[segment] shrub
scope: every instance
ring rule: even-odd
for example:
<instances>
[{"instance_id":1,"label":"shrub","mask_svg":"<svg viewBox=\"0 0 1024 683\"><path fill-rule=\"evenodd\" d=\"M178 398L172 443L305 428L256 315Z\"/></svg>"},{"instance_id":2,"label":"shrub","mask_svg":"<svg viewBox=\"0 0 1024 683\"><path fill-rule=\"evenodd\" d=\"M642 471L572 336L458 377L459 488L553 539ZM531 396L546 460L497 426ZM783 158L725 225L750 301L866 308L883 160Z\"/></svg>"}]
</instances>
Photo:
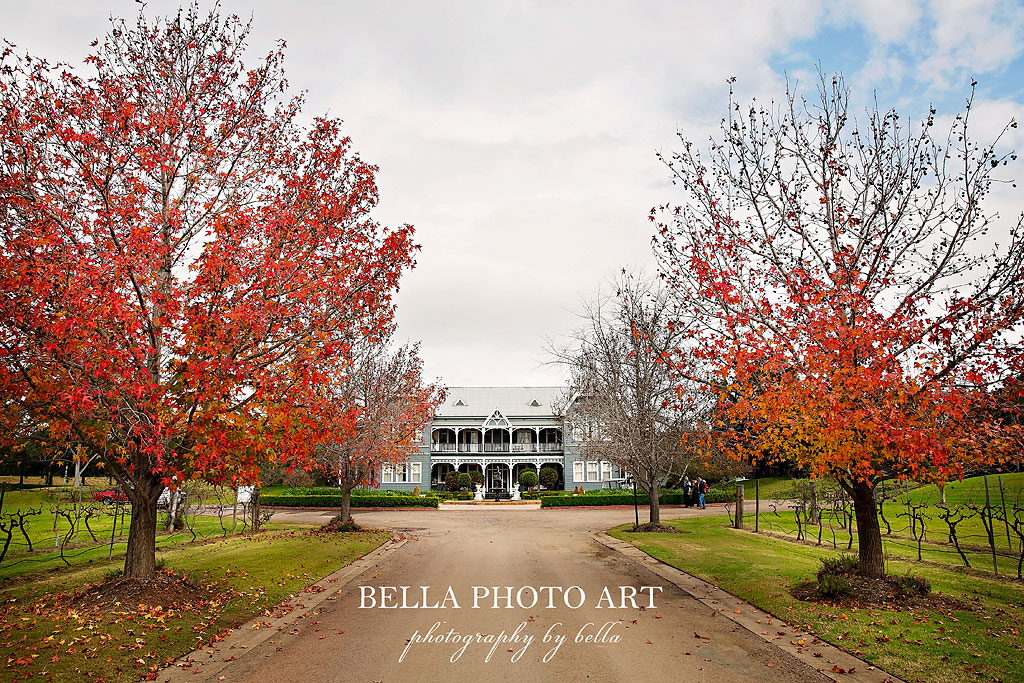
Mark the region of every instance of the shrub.
<instances>
[{"instance_id":1,"label":"shrub","mask_svg":"<svg viewBox=\"0 0 1024 683\"><path fill-rule=\"evenodd\" d=\"M473 485L473 479L469 472L468 474L464 472L457 475L457 484L459 489L470 489Z\"/></svg>"},{"instance_id":2,"label":"shrub","mask_svg":"<svg viewBox=\"0 0 1024 683\"><path fill-rule=\"evenodd\" d=\"M469 473L471 478L473 486L483 483L484 479L483 474L478 471L473 471Z\"/></svg>"},{"instance_id":3,"label":"shrub","mask_svg":"<svg viewBox=\"0 0 1024 683\"><path fill-rule=\"evenodd\" d=\"M418 497L420 496L420 490L419 485L415 486L413 490L412 495Z\"/></svg>"},{"instance_id":4,"label":"shrub","mask_svg":"<svg viewBox=\"0 0 1024 683\"><path fill-rule=\"evenodd\" d=\"M819 595L825 598L835 598L852 594L852 588L848 579L844 576L832 573L819 574L817 591Z\"/></svg>"},{"instance_id":5,"label":"shrub","mask_svg":"<svg viewBox=\"0 0 1024 683\"><path fill-rule=\"evenodd\" d=\"M454 472L450 472L445 476L444 483L448 491L457 491L460 486L458 482L459 473L452 471Z\"/></svg>"},{"instance_id":6,"label":"shrub","mask_svg":"<svg viewBox=\"0 0 1024 683\"><path fill-rule=\"evenodd\" d=\"M551 467L542 467L538 476L540 484L548 489L552 489L557 485L558 479L558 471Z\"/></svg>"},{"instance_id":7,"label":"shrub","mask_svg":"<svg viewBox=\"0 0 1024 683\"><path fill-rule=\"evenodd\" d=\"M469 500L473 498L473 494L468 492L452 491L431 491L424 496L438 501L438 502L452 500Z\"/></svg>"},{"instance_id":8,"label":"shrub","mask_svg":"<svg viewBox=\"0 0 1024 683\"><path fill-rule=\"evenodd\" d=\"M896 584L905 595L916 594L923 595L928 595L931 591L931 585L929 580L923 577L918 577L909 575L905 575L895 579Z\"/></svg>"},{"instance_id":9,"label":"shrub","mask_svg":"<svg viewBox=\"0 0 1024 683\"><path fill-rule=\"evenodd\" d=\"M375 508L396 507L438 507L439 498L431 496L427 497L412 496L407 493L371 492L353 492L351 496L351 505L355 507L371 507ZM319 507L336 508L341 506L342 496L340 491L335 490L332 494L283 495L275 494L265 494L261 496L261 503L266 506L287 507Z\"/></svg>"},{"instance_id":10,"label":"shrub","mask_svg":"<svg viewBox=\"0 0 1024 683\"><path fill-rule=\"evenodd\" d=\"M309 488L313 486L314 482L312 476L305 470L300 468L296 468L285 473L282 478L282 482L286 487L299 488Z\"/></svg>"},{"instance_id":11,"label":"shrub","mask_svg":"<svg viewBox=\"0 0 1024 683\"><path fill-rule=\"evenodd\" d=\"M262 467L259 474L261 486L269 486L283 483L286 472L285 468L277 464L267 464Z\"/></svg>"},{"instance_id":12,"label":"shrub","mask_svg":"<svg viewBox=\"0 0 1024 683\"><path fill-rule=\"evenodd\" d=\"M520 475L519 482L522 487L529 489L537 486L539 479L537 473L533 470L524 470Z\"/></svg>"},{"instance_id":13,"label":"shrub","mask_svg":"<svg viewBox=\"0 0 1024 683\"><path fill-rule=\"evenodd\" d=\"M859 559L857 556L843 553L836 557L827 557L821 559L821 567L817 573L819 580L823 574L830 574L844 576L854 575L859 569Z\"/></svg>"},{"instance_id":14,"label":"shrub","mask_svg":"<svg viewBox=\"0 0 1024 683\"><path fill-rule=\"evenodd\" d=\"M583 495L574 496L569 492L542 492L534 497L542 499L542 507L579 506L633 505L634 501L632 490L619 490L601 489L587 492ZM671 492L659 495L659 504L664 505L679 505L684 503L683 493ZM650 501L647 495L638 491L636 500L639 505L648 505ZM728 497L725 501L706 499L706 502L728 502Z\"/></svg>"}]
</instances>

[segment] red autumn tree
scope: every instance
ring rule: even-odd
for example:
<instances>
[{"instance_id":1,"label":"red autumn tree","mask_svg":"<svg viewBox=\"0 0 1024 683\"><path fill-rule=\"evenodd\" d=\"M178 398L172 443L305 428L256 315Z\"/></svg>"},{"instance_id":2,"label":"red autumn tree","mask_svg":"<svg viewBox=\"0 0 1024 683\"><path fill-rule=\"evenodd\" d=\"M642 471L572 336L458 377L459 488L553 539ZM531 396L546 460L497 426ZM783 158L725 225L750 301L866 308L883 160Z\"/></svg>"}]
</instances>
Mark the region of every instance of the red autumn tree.
<instances>
[{"instance_id":1,"label":"red autumn tree","mask_svg":"<svg viewBox=\"0 0 1024 683\"><path fill-rule=\"evenodd\" d=\"M151 22L141 15L133 27L118 19L87 60L83 71L4 51L0 79L0 230L0 393L7 423L39 425L99 455L131 499L133 512L125 564L126 577L153 578L157 497L164 486L199 476L215 482L252 482L261 459L291 458L307 451L325 369L344 351L353 329L371 331L391 325L391 296L402 270L412 265L412 227L388 229L369 216L376 202L375 169L355 155L337 120L315 119L308 127L299 123L301 98L288 97L280 48L248 68L241 62L249 27L236 17L202 16L195 5L175 16Z\"/></svg>"},{"instance_id":2,"label":"red autumn tree","mask_svg":"<svg viewBox=\"0 0 1024 683\"><path fill-rule=\"evenodd\" d=\"M664 160L687 195L687 203L652 210L663 274L676 292L680 316L699 331L689 343L717 369L722 430L742 456L794 460L817 477L834 477L855 502L861 573L872 578L885 575L874 494L878 482L894 478L942 482L1008 456L1008 451L988 448L1005 429L1004 421L982 405L1020 366L1019 336L1024 322L1024 252L1020 219L991 239L992 217L985 209L987 195L1010 154L997 151L998 142L979 146L967 133L974 96L942 137L934 136L934 110L916 131L907 128L895 111L870 110L860 122L848 112L848 92L839 76L821 81L818 99L811 105L790 91L781 107L742 109L731 101L721 136L705 155L684 139L684 150Z\"/></svg>"},{"instance_id":3,"label":"red autumn tree","mask_svg":"<svg viewBox=\"0 0 1024 683\"><path fill-rule=\"evenodd\" d=\"M393 350L389 349L390 335L383 338L360 337L350 346L344 364L321 385L324 398L322 411L315 418L321 429L320 442L316 447L316 461L328 477L336 480L342 493L342 505L335 522L344 525L350 523L351 490L360 486L379 486L383 467L391 468L393 472L406 467L410 456L415 452L417 439L444 397L444 390L435 383L426 383L422 375L422 364L417 345L406 345Z\"/></svg>"}]
</instances>

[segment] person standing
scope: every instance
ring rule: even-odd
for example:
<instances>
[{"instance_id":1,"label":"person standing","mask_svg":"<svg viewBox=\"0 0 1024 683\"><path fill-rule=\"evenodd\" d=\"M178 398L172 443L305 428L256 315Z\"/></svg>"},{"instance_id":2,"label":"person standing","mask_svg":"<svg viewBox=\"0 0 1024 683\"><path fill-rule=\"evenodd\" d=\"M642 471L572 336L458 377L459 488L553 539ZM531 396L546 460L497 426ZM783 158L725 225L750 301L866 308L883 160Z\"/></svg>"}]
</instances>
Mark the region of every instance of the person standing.
<instances>
[{"instance_id":1,"label":"person standing","mask_svg":"<svg viewBox=\"0 0 1024 683\"><path fill-rule=\"evenodd\" d=\"M706 509L705 499L705 495L709 488L708 484L702 477L698 477L697 482L697 491L699 495L699 505L700 509Z\"/></svg>"},{"instance_id":2,"label":"person standing","mask_svg":"<svg viewBox=\"0 0 1024 683\"><path fill-rule=\"evenodd\" d=\"M693 484L687 475L683 480L684 503L684 507L691 507L693 502L692 493L693 495Z\"/></svg>"}]
</instances>

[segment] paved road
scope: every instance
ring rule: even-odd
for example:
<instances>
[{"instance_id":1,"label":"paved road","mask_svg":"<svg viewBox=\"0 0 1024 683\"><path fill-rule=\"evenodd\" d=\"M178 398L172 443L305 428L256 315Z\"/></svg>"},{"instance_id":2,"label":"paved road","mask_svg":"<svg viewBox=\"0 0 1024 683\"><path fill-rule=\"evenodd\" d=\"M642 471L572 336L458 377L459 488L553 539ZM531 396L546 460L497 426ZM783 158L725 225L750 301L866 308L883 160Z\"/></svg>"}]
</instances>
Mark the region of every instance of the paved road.
<instances>
[{"instance_id":1,"label":"paved road","mask_svg":"<svg viewBox=\"0 0 1024 683\"><path fill-rule=\"evenodd\" d=\"M453 680L595 682L654 680L714 681L776 680L815 681L829 680L725 618L713 618L709 609L640 565L596 543L590 534L633 519L633 510L531 510L477 507L450 511L401 511L361 512L356 515L360 524L395 529L407 538L406 543L346 585L333 600L324 601L294 628L238 654L238 659L215 675L213 680L291 682L307 681L404 682ZM423 600L420 586L429 586L426 604L443 601L449 586L458 608L449 600L444 608L381 609L380 586L408 586L407 603ZM278 518L326 519L330 513L290 511ZM495 608L494 587L512 586L512 607L502 597ZM634 606L621 604L622 588L642 591ZM676 508L664 510L665 518L714 513ZM362 592L375 588L377 608L361 608ZM526 586L540 590L539 603L531 607L517 605L516 594L526 606L534 594ZM479 642L478 638L519 637L503 643ZM490 591L474 609L474 591ZM616 606L600 600L605 588ZM430 633L436 642L417 639ZM564 600L562 589L574 588ZM654 608L646 594L654 594Z\"/></svg>"}]
</instances>

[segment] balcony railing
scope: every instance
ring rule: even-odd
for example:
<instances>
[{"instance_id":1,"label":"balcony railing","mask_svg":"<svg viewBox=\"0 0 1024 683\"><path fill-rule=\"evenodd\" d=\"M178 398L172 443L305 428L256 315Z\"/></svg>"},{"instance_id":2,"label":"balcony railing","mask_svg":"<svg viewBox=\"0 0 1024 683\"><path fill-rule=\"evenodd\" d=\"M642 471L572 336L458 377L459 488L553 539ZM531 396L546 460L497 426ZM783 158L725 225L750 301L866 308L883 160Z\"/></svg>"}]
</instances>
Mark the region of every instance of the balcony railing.
<instances>
[{"instance_id":1,"label":"balcony railing","mask_svg":"<svg viewBox=\"0 0 1024 683\"><path fill-rule=\"evenodd\" d=\"M440 443L431 443L431 451L437 453L506 453L510 452L519 453L540 453L563 452L563 443L542 443L538 444L530 443L474 443L466 444Z\"/></svg>"}]
</instances>

